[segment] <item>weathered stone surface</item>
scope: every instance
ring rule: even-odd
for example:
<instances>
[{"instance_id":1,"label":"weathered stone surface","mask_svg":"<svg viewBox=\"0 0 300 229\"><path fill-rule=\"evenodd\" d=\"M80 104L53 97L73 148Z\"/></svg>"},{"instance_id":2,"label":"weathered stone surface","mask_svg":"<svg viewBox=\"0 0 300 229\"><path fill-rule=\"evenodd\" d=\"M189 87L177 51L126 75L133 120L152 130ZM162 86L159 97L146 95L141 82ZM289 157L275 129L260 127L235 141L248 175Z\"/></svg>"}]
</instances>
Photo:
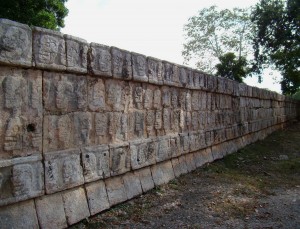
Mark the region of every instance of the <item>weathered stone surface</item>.
<instances>
[{"instance_id":1,"label":"weathered stone surface","mask_svg":"<svg viewBox=\"0 0 300 229\"><path fill-rule=\"evenodd\" d=\"M157 143L151 139L148 139L144 140L138 140L130 142L131 165L132 169L138 169L155 163L155 159L157 147L156 145Z\"/></svg>"},{"instance_id":2,"label":"weathered stone surface","mask_svg":"<svg viewBox=\"0 0 300 229\"><path fill-rule=\"evenodd\" d=\"M194 155L194 153L190 153L185 155L185 159L187 167L188 172L194 171L196 169L196 165Z\"/></svg>"},{"instance_id":3,"label":"weathered stone surface","mask_svg":"<svg viewBox=\"0 0 300 229\"><path fill-rule=\"evenodd\" d=\"M141 185L142 189L144 193L154 188L154 184L151 173L150 167L148 167L134 171L134 175L139 177L139 178Z\"/></svg>"},{"instance_id":4,"label":"weathered stone surface","mask_svg":"<svg viewBox=\"0 0 300 229\"><path fill-rule=\"evenodd\" d=\"M83 146L88 145L94 142L92 138L92 118L91 113L85 112L75 112L74 115L74 145L79 146Z\"/></svg>"},{"instance_id":5,"label":"weathered stone surface","mask_svg":"<svg viewBox=\"0 0 300 229\"><path fill-rule=\"evenodd\" d=\"M162 85L163 83L163 66L161 60L152 57L148 57L147 60L147 67L148 71L149 83L157 84L158 85Z\"/></svg>"},{"instance_id":6,"label":"weathered stone surface","mask_svg":"<svg viewBox=\"0 0 300 229\"><path fill-rule=\"evenodd\" d=\"M90 62L90 69L92 73L91 74L111 77L112 75L112 57L110 51L110 47L108 46L103 45L94 43L91 43L90 46L89 58Z\"/></svg>"},{"instance_id":7,"label":"weathered stone surface","mask_svg":"<svg viewBox=\"0 0 300 229\"><path fill-rule=\"evenodd\" d=\"M163 79L164 85L175 86L179 86L179 74L177 65L164 61L163 62Z\"/></svg>"},{"instance_id":8,"label":"weathered stone surface","mask_svg":"<svg viewBox=\"0 0 300 229\"><path fill-rule=\"evenodd\" d=\"M112 60L112 69L113 77L125 80L128 80L132 79L132 70L131 57L131 53L127 51L114 47L111 48Z\"/></svg>"},{"instance_id":9,"label":"weathered stone surface","mask_svg":"<svg viewBox=\"0 0 300 229\"><path fill-rule=\"evenodd\" d=\"M69 35L64 35L65 40L66 44L66 64L67 70L72 72L87 73L87 60L88 44L86 40Z\"/></svg>"},{"instance_id":10,"label":"weathered stone surface","mask_svg":"<svg viewBox=\"0 0 300 229\"><path fill-rule=\"evenodd\" d=\"M211 154L209 153L211 152L210 148L206 148L208 149L205 149L195 152L194 155L195 164L197 168L200 167L206 163L211 162L213 159Z\"/></svg>"},{"instance_id":11,"label":"weathered stone surface","mask_svg":"<svg viewBox=\"0 0 300 229\"><path fill-rule=\"evenodd\" d=\"M84 183L82 168L80 162L80 150L75 150L56 151L58 152L45 153L45 179L46 193L48 194L67 189L80 185Z\"/></svg>"},{"instance_id":12,"label":"weathered stone surface","mask_svg":"<svg viewBox=\"0 0 300 229\"><path fill-rule=\"evenodd\" d=\"M42 195L44 194L44 173L43 166L41 162L42 157L40 156L33 156L17 158L4 160L0 160L0 206L6 205Z\"/></svg>"},{"instance_id":13,"label":"weathered stone surface","mask_svg":"<svg viewBox=\"0 0 300 229\"><path fill-rule=\"evenodd\" d=\"M102 181L98 181L88 184L85 185L85 186L87 197L88 202L91 215L94 215L100 212L109 208L110 206L108 199L107 193L106 192L105 183Z\"/></svg>"},{"instance_id":14,"label":"weathered stone surface","mask_svg":"<svg viewBox=\"0 0 300 229\"><path fill-rule=\"evenodd\" d=\"M65 41L62 33L55 31L37 27L33 27L33 48L34 62L36 67L45 69L62 70L66 70L66 56Z\"/></svg>"},{"instance_id":15,"label":"weathered stone surface","mask_svg":"<svg viewBox=\"0 0 300 229\"><path fill-rule=\"evenodd\" d=\"M0 158L4 159L9 158L37 154L41 154L42 148L42 117L43 113L42 106L42 98L41 94L42 90L42 74L40 71L13 69L6 67L0 67L0 112L1 116L0 127L0 140L1 144L0 153Z\"/></svg>"},{"instance_id":16,"label":"weathered stone surface","mask_svg":"<svg viewBox=\"0 0 300 229\"><path fill-rule=\"evenodd\" d=\"M84 189L81 187L75 189L67 191L61 194L63 199L65 212L68 224L71 225L76 223L90 216L90 214L86 197Z\"/></svg>"},{"instance_id":17,"label":"weathered stone surface","mask_svg":"<svg viewBox=\"0 0 300 229\"><path fill-rule=\"evenodd\" d=\"M127 83L123 81L107 80L105 81L106 97L106 103L108 108L112 111L123 111L127 109L128 107L129 97L130 93L130 89Z\"/></svg>"},{"instance_id":18,"label":"weathered stone surface","mask_svg":"<svg viewBox=\"0 0 300 229\"><path fill-rule=\"evenodd\" d=\"M58 194L47 195L35 199L35 203L39 224L41 228L58 229L67 227L67 223L64 208L63 201L61 193L56 193Z\"/></svg>"},{"instance_id":19,"label":"weathered stone surface","mask_svg":"<svg viewBox=\"0 0 300 229\"><path fill-rule=\"evenodd\" d=\"M148 82L147 69L147 65L146 56L136 53L131 53L132 57L133 78L133 79L141 82Z\"/></svg>"},{"instance_id":20,"label":"weathered stone surface","mask_svg":"<svg viewBox=\"0 0 300 229\"><path fill-rule=\"evenodd\" d=\"M28 229L26 228L38 229L39 227L38 221L35 208L34 202L33 200L29 200L27 201L18 203L4 207L0 207L0 216L1 228L13 228Z\"/></svg>"},{"instance_id":21,"label":"weathered stone surface","mask_svg":"<svg viewBox=\"0 0 300 229\"><path fill-rule=\"evenodd\" d=\"M172 156L170 141L170 137L168 136L161 136L163 137L158 137L156 141L157 142L156 161L159 162L167 160L171 158Z\"/></svg>"},{"instance_id":22,"label":"weathered stone surface","mask_svg":"<svg viewBox=\"0 0 300 229\"><path fill-rule=\"evenodd\" d=\"M129 145L128 143L125 143L121 144L113 144L109 146L110 148L110 166L111 176L118 175L126 172L130 170L130 156Z\"/></svg>"},{"instance_id":23,"label":"weathered stone surface","mask_svg":"<svg viewBox=\"0 0 300 229\"><path fill-rule=\"evenodd\" d=\"M112 206L125 201L127 200L127 196L124 184L122 178L118 176L119 177L115 177L107 179L105 181L106 188L109 200L110 205Z\"/></svg>"},{"instance_id":24,"label":"weathered stone surface","mask_svg":"<svg viewBox=\"0 0 300 229\"><path fill-rule=\"evenodd\" d=\"M127 196L128 199L132 199L132 198L141 194L142 194L142 189L140 181L138 176L131 172L128 173L127 173L123 176L123 180L125 188L125 189Z\"/></svg>"},{"instance_id":25,"label":"weathered stone surface","mask_svg":"<svg viewBox=\"0 0 300 229\"><path fill-rule=\"evenodd\" d=\"M175 178L175 177L171 161L167 161L151 166L151 169L153 180L156 186L167 183L171 180Z\"/></svg>"},{"instance_id":26,"label":"weathered stone surface","mask_svg":"<svg viewBox=\"0 0 300 229\"><path fill-rule=\"evenodd\" d=\"M178 134L171 134L173 135L169 135L170 139L170 148L172 157L176 157L180 156L182 152L181 153L180 149L181 151L180 138Z\"/></svg>"},{"instance_id":27,"label":"weathered stone surface","mask_svg":"<svg viewBox=\"0 0 300 229\"><path fill-rule=\"evenodd\" d=\"M105 87L104 83L102 79L89 77L88 80L88 106L91 111L101 111L106 110L106 94Z\"/></svg>"},{"instance_id":28,"label":"weathered stone surface","mask_svg":"<svg viewBox=\"0 0 300 229\"><path fill-rule=\"evenodd\" d=\"M52 72L44 72L43 79L43 85L44 89L43 92L44 108L48 111L70 112L75 111L86 110L88 102L87 97L87 80L85 76L81 76L69 74L56 73Z\"/></svg>"},{"instance_id":29,"label":"weathered stone surface","mask_svg":"<svg viewBox=\"0 0 300 229\"><path fill-rule=\"evenodd\" d=\"M23 66L27 67L32 65L32 33L30 28L26 25L5 19L0 19L0 63L3 64Z\"/></svg>"},{"instance_id":30,"label":"weathered stone surface","mask_svg":"<svg viewBox=\"0 0 300 229\"><path fill-rule=\"evenodd\" d=\"M174 158L171 160L172 164L172 165L174 172L175 177L178 177L183 174L186 174L188 171L187 167L186 162L185 156L182 156L178 158Z\"/></svg>"},{"instance_id":31,"label":"weathered stone surface","mask_svg":"<svg viewBox=\"0 0 300 229\"><path fill-rule=\"evenodd\" d=\"M179 134L180 140L180 152L183 154L189 153L190 151L190 145L189 134L187 133L181 133Z\"/></svg>"},{"instance_id":32,"label":"weathered stone surface","mask_svg":"<svg viewBox=\"0 0 300 229\"><path fill-rule=\"evenodd\" d=\"M142 111L132 111L134 112L129 112L129 124L128 137L129 139L133 139L142 138L148 134L146 134L145 121L145 113Z\"/></svg>"},{"instance_id":33,"label":"weathered stone surface","mask_svg":"<svg viewBox=\"0 0 300 229\"><path fill-rule=\"evenodd\" d=\"M109 160L110 158L109 147L106 145L101 145L99 146L95 146L82 148L82 157L83 173L85 182L89 182L97 180L102 178L106 178L110 176Z\"/></svg>"}]
</instances>

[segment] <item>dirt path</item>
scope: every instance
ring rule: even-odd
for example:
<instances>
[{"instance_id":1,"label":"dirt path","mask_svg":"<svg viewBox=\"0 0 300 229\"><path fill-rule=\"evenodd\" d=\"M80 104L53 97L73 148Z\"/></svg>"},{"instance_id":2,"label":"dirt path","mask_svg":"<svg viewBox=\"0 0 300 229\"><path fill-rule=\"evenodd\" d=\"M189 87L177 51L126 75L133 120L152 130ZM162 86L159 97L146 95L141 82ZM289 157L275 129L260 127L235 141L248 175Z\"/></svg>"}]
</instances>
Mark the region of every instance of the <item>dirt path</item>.
<instances>
[{"instance_id":1,"label":"dirt path","mask_svg":"<svg viewBox=\"0 0 300 229\"><path fill-rule=\"evenodd\" d=\"M115 207L108 211L94 217L87 221L79 223L71 228L235 228L300 228L300 123L295 123L289 128L282 131L277 131L263 141L250 145L236 153L228 156L223 159L203 167L172 181L167 185L159 187L142 196Z\"/></svg>"}]
</instances>

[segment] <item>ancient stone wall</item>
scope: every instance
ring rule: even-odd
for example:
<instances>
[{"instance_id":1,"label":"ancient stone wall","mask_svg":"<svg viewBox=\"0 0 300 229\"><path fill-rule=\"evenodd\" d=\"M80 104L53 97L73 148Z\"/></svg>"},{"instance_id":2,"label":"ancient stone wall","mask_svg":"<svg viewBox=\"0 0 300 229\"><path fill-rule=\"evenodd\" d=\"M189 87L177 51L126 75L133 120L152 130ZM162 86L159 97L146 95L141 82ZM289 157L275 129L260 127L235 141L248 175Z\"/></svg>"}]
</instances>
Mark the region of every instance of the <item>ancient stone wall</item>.
<instances>
[{"instance_id":1,"label":"ancient stone wall","mask_svg":"<svg viewBox=\"0 0 300 229\"><path fill-rule=\"evenodd\" d=\"M93 43L89 44L84 40L57 32L39 28L33 28L0 18L0 215L0 228L63 228L136 196L200 166L234 152L248 144L263 138L296 117L296 102L276 93L206 74L186 67L116 48Z\"/></svg>"}]
</instances>

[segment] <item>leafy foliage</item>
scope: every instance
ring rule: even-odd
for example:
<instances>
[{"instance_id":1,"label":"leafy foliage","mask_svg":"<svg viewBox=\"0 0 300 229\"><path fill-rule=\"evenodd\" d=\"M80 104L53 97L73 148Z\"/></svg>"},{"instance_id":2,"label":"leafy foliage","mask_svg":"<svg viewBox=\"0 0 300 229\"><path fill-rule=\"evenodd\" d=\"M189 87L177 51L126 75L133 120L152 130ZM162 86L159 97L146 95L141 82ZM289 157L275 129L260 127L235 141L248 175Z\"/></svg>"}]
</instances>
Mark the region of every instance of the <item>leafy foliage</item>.
<instances>
[{"instance_id":1,"label":"leafy foliage","mask_svg":"<svg viewBox=\"0 0 300 229\"><path fill-rule=\"evenodd\" d=\"M246 77L247 73L248 73L247 64L245 57L241 57L237 59L234 53L226 53L226 54L222 56L219 58L220 62L220 63L216 65L217 71L216 75L223 77L240 82L240 83L243 82L243 78Z\"/></svg>"},{"instance_id":2,"label":"leafy foliage","mask_svg":"<svg viewBox=\"0 0 300 229\"><path fill-rule=\"evenodd\" d=\"M216 6L202 9L196 16L189 18L188 24L185 25L184 29L186 42L182 53L185 59L185 63L194 60L199 69L213 74L216 70L215 65L219 62L219 58L225 54L225 53L232 52L239 58L242 56L247 56L252 50L251 44L253 31L252 30L252 25L248 10L240 9L236 8L232 10L224 9L226 10L218 10Z\"/></svg>"},{"instance_id":3,"label":"leafy foliage","mask_svg":"<svg viewBox=\"0 0 300 229\"><path fill-rule=\"evenodd\" d=\"M300 87L300 10L300 0L261 0L256 6L252 14L252 20L256 27L254 40L255 60L254 70L259 73L264 69L264 65L273 64L281 73L283 77L281 84L282 92L285 94L294 94Z\"/></svg>"},{"instance_id":4,"label":"leafy foliage","mask_svg":"<svg viewBox=\"0 0 300 229\"><path fill-rule=\"evenodd\" d=\"M50 29L57 30L62 27L64 27L64 18L68 15L68 10L64 5L67 0L0 0L0 18L5 18L9 19L30 25L42 27Z\"/></svg>"}]
</instances>

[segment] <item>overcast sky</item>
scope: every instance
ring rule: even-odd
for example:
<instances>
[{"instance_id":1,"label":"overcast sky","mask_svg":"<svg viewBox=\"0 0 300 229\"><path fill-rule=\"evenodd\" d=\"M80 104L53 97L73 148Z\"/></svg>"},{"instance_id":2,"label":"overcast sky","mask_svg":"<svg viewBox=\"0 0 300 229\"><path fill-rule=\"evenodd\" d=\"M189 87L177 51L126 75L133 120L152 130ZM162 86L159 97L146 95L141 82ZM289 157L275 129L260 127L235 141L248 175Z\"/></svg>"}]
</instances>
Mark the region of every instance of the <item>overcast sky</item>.
<instances>
[{"instance_id":1,"label":"overcast sky","mask_svg":"<svg viewBox=\"0 0 300 229\"><path fill-rule=\"evenodd\" d=\"M66 6L69 10L69 14L65 20L65 27L61 32L85 39L89 42L94 42L111 46L115 46L124 49L180 64L184 62L181 54L183 47L184 40L183 35L183 26L188 22L188 18L197 14L198 11L212 5L216 5L220 8L231 8L236 7L243 8L251 6L258 2L258 0L165 0L90 0L86 1L82 0L68 0ZM257 84L257 78L250 78L246 80L248 84L273 90L280 92L280 86L277 84L273 84L273 76L267 75L264 79L263 84Z\"/></svg>"}]
</instances>

